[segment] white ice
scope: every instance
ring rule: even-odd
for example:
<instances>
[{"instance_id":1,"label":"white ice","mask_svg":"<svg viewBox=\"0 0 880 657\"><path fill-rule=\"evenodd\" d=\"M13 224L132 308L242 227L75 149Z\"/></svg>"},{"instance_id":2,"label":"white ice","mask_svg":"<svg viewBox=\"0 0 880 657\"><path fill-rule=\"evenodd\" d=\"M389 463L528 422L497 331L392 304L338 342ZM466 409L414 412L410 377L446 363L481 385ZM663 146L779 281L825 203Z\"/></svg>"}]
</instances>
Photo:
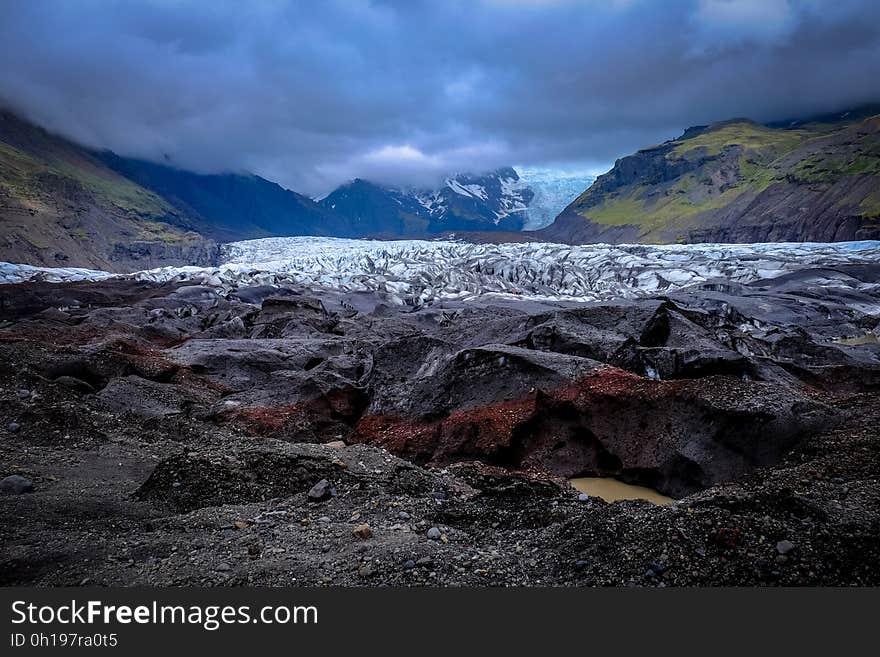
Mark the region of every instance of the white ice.
<instances>
[{"instance_id":1,"label":"white ice","mask_svg":"<svg viewBox=\"0 0 880 657\"><path fill-rule=\"evenodd\" d=\"M809 267L832 267L843 264L880 262L880 242L662 245L587 245L575 246L547 243L475 244L461 242L412 240L382 241L312 237L289 237L243 241L225 245L220 267L167 267L129 274L134 278L161 282L179 280L229 289L244 285L293 283L348 292L377 292L391 302L417 306L439 299L466 299L488 294L525 298L590 301L656 295L701 283L724 282L748 283ZM116 275L105 272L71 268L57 269L0 263L0 284L39 279L50 281L102 280Z\"/></svg>"}]
</instances>

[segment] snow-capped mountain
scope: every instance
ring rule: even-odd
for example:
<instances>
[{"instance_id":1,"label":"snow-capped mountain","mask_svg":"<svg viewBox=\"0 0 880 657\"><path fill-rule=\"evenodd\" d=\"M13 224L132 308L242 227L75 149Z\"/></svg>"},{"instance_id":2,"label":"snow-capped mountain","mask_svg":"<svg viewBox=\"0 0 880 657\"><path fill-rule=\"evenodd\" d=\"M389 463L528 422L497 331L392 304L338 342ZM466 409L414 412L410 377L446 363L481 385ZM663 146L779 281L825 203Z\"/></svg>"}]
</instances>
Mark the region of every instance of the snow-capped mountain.
<instances>
[{"instance_id":1,"label":"snow-capped mountain","mask_svg":"<svg viewBox=\"0 0 880 657\"><path fill-rule=\"evenodd\" d=\"M459 174L446 178L443 185L436 189L398 189L386 187L361 179L356 179L338 188L320 201L321 205L345 217L360 235L378 235L409 236L450 231L463 231L522 230L525 224L526 214L535 193L510 166L482 174Z\"/></svg>"},{"instance_id":2,"label":"snow-capped mountain","mask_svg":"<svg viewBox=\"0 0 880 657\"><path fill-rule=\"evenodd\" d=\"M539 167L515 167L519 179L533 191L534 195L525 214L526 219L523 228L527 230L536 230L549 226L563 210L592 184L596 177L589 171Z\"/></svg>"}]
</instances>

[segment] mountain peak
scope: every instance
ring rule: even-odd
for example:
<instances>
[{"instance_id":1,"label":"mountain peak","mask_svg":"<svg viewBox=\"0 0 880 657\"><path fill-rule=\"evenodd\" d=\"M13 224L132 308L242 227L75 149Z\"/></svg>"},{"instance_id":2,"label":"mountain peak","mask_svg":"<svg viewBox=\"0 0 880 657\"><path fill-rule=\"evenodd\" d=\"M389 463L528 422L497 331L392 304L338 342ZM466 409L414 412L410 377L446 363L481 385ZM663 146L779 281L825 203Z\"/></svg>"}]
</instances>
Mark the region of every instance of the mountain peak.
<instances>
[{"instance_id":1,"label":"mountain peak","mask_svg":"<svg viewBox=\"0 0 880 657\"><path fill-rule=\"evenodd\" d=\"M323 206L343 215L368 234L391 236L425 235L449 231L465 231L522 230L525 220L525 212L534 195L531 189L521 181L513 167L507 166L484 173L456 173L445 178L442 185L434 189L418 188L401 189L388 187L358 178L338 188L320 201Z\"/></svg>"}]
</instances>

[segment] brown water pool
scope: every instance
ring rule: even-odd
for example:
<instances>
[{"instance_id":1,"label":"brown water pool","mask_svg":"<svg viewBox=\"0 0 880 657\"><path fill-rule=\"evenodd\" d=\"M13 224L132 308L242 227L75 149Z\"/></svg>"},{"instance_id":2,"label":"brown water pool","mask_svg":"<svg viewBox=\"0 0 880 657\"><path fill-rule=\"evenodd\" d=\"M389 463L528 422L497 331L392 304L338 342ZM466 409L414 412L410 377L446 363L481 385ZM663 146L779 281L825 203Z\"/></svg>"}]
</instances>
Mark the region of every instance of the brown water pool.
<instances>
[{"instance_id":1,"label":"brown water pool","mask_svg":"<svg viewBox=\"0 0 880 657\"><path fill-rule=\"evenodd\" d=\"M571 485L576 489L589 495L598 497L607 502L622 500L642 499L658 505L668 504L674 501L672 498L665 496L650 488L635 485L627 484L612 478L600 477L583 477L570 480Z\"/></svg>"}]
</instances>

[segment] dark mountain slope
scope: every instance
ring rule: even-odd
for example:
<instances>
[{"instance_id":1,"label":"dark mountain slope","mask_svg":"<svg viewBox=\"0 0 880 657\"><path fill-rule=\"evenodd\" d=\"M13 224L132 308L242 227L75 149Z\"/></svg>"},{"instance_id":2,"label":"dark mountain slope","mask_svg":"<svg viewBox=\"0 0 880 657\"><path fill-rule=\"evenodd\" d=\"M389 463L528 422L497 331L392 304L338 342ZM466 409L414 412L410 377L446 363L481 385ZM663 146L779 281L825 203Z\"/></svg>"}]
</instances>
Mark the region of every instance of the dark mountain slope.
<instances>
[{"instance_id":1,"label":"dark mountain slope","mask_svg":"<svg viewBox=\"0 0 880 657\"><path fill-rule=\"evenodd\" d=\"M358 235L412 235L426 233L431 219L426 209L421 205L416 198L399 191L383 187L362 179L357 179L339 187L321 201L322 206L347 218L352 228Z\"/></svg>"},{"instance_id":2,"label":"dark mountain slope","mask_svg":"<svg viewBox=\"0 0 880 657\"><path fill-rule=\"evenodd\" d=\"M687 130L681 137L621 159L560 214L552 225L534 235L540 239L577 243L607 242L622 243L809 241L837 241L880 238L880 115L862 111L806 123L786 122L786 127L765 126L741 118Z\"/></svg>"},{"instance_id":3,"label":"dark mountain slope","mask_svg":"<svg viewBox=\"0 0 880 657\"><path fill-rule=\"evenodd\" d=\"M299 235L356 236L347 219L305 197L259 177L247 174L203 175L140 160L121 157L109 151L96 152L54 135L11 113L0 110L0 260L51 266L77 266L123 271L168 265L209 264L217 260L219 242L270 236Z\"/></svg>"},{"instance_id":4,"label":"dark mountain slope","mask_svg":"<svg viewBox=\"0 0 880 657\"><path fill-rule=\"evenodd\" d=\"M120 271L168 264L209 263L216 257L216 244L193 231L193 222L164 199L110 169L90 151L33 125L8 112L0 110L0 260L57 266L84 266Z\"/></svg>"},{"instance_id":5,"label":"dark mountain slope","mask_svg":"<svg viewBox=\"0 0 880 657\"><path fill-rule=\"evenodd\" d=\"M352 231L345 219L308 198L255 175L237 174L202 175L141 160L121 157L110 152L104 152L97 156L110 168L140 185L158 194L181 212L192 218L201 233L221 241L228 241L270 236L301 235L351 235Z\"/></svg>"}]
</instances>

